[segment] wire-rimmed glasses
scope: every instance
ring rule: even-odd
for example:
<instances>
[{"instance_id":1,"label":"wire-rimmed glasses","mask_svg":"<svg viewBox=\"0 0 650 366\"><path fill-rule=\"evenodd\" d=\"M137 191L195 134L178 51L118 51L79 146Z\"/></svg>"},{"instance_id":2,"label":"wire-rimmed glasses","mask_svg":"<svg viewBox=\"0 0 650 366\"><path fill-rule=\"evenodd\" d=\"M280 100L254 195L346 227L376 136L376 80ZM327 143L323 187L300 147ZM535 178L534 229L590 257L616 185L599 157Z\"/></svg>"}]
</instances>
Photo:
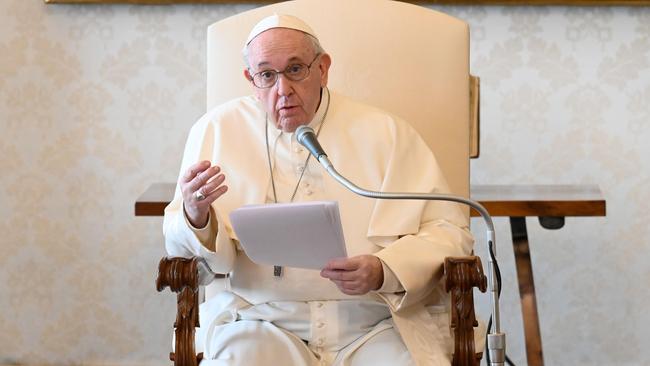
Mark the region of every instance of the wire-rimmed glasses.
<instances>
[{"instance_id":1,"label":"wire-rimmed glasses","mask_svg":"<svg viewBox=\"0 0 650 366\"><path fill-rule=\"evenodd\" d=\"M269 88L276 84L280 74L283 74L288 79L292 81L301 81L307 78L310 74L311 67L316 60L322 53L317 53L314 58L309 64L299 63L290 64L282 71L271 69L263 70L254 74L251 81L257 88Z\"/></svg>"}]
</instances>

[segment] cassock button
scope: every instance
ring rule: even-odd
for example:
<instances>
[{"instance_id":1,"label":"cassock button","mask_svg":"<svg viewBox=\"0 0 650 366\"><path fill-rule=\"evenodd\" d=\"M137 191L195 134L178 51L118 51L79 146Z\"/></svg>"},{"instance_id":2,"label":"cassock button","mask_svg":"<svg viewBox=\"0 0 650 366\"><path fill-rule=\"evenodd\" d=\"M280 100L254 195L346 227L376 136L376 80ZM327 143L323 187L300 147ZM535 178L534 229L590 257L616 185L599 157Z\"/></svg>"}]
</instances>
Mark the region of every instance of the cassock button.
<instances>
[{"instance_id":1,"label":"cassock button","mask_svg":"<svg viewBox=\"0 0 650 366\"><path fill-rule=\"evenodd\" d=\"M321 308L323 307L323 303L321 302L317 302L316 305L317 308Z\"/></svg>"},{"instance_id":2,"label":"cassock button","mask_svg":"<svg viewBox=\"0 0 650 366\"><path fill-rule=\"evenodd\" d=\"M323 328L325 324L323 322L319 322L316 324L317 328Z\"/></svg>"},{"instance_id":3,"label":"cassock button","mask_svg":"<svg viewBox=\"0 0 650 366\"><path fill-rule=\"evenodd\" d=\"M309 189L308 188L305 192L306 195L309 196L313 194L313 191Z\"/></svg>"}]
</instances>

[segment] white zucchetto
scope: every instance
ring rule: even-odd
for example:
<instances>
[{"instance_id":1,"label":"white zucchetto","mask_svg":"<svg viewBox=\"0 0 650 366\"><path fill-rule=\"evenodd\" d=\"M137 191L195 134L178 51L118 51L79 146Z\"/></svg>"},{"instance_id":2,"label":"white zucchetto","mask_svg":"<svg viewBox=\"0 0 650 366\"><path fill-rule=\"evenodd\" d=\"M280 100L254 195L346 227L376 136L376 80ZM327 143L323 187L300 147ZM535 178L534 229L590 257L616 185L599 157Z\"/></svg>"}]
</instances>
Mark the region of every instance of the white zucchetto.
<instances>
[{"instance_id":1,"label":"white zucchetto","mask_svg":"<svg viewBox=\"0 0 650 366\"><path fill-rule=\"evenodd\" d=\"M277 28L284 28L297 30L307 34L317 39L318 38L312 28L299 18L291 15L279 14L281 15L275 14L262 19L256 24L251 31L245 43L244 47L248 46L252 40L260 34L270 29Z\"/></svg>"}]
</instances>

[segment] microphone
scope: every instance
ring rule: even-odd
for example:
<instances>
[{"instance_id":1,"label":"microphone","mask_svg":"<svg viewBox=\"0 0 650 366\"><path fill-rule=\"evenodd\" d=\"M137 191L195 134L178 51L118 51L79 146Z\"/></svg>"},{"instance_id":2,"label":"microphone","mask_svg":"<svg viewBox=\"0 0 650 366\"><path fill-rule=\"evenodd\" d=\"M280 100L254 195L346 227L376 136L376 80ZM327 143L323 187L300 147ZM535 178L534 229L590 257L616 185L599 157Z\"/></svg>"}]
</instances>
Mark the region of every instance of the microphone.
<instances>
[{"instance_id":1,"label":"microphone","mask_svg":"<svg viewBox=\"0 0 650 366\"><path fill-rule=\"evenodd\" d=\"M320 162L322 156L327 157L327 156L318 141L314 130L310 127L302 125L297 128L295 132L297 141L302 145L306 147L315 158Z\"/></svg>"},{"instance_id":2,"label":"microphone","mask_svg":"<svg viewBox=\"0 0 650 366\"><path fill-rule=\"evenodd\" d=\"M499 305L500 283L496 258L495 237L495 231L492 219L485 207L478 202L464 197L447 194L436 194L370 191L359 187L337 172L320 145L312 128L305 126L300 126L296 131L298 142L307 148L334 179L354 193L366 197L380 199L436 200L457 202L470 206L480 213L487 226L487 244L489 257L488 266L488 290L491 294L492 312L492 318L494 322L494 330L488 329L487 342L489 365L503 366L506 358L505 350L506 346L505 335L500 328L500 312ZM495 287L495 278L497 282Z\"/></svg>"}]
</instances>

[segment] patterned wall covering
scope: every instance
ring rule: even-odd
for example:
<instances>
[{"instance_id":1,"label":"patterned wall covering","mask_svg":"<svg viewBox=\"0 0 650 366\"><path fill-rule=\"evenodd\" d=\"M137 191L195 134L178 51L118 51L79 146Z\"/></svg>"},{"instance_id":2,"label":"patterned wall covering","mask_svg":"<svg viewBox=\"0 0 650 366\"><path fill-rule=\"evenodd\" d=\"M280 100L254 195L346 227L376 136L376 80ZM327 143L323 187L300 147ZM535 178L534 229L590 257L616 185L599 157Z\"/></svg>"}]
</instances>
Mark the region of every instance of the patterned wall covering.
<instances>
[{"instance_id":1,"label":"patterned wall covering","mask_svg":"<svg viewBox=\"0 0 650 366\"><path fill-rule=\"evenodd\" d=\"M169 292L161 296L154 291L154 273L163 250L160 218L134 218L132 205L137 196L153 181L175 181L186 132L204 110L205 76L205 28L210 23L254 5L199 5L146 7L123 5L44 5L41 0L1 0L0 9L0 260L0 363L101 364L145 365L164 364L169 351L175 299ZM650 281L647 203L650 198L649 140L650 96L650 8L438 7L469 22L472 30L472 71L482 77L482 157L472 164L473 183L599 183L608 201L608 218L568 219L565 229L548 232L529 220L532 251L546 359L549 365L650 364L648 294L645 288ZM517 364L525 364L520 315L507 223L500 218L497 234L505 284L502 307L510 354ZM474 230L481 239L483 225L476 220Z\"/></svg>"}]
</instances>

